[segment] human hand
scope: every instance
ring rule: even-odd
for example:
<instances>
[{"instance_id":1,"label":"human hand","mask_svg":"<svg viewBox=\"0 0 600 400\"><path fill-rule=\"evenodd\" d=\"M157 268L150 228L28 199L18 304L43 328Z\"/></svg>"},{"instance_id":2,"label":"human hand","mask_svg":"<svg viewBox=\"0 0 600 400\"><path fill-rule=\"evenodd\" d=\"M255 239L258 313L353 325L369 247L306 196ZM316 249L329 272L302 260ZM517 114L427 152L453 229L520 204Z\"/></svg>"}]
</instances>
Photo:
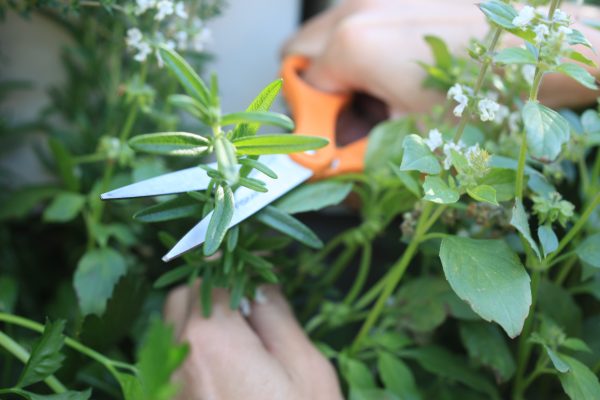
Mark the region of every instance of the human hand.
<instances>
[{"instance_id":1,"label":"human hand","mask_svg":"<svg viewBox=\"0 0 600 400\"><path fill-rule=\"evenodd\" d=\"M175 331L179 340L190 343L190 353L183 366L177 373L177 379L182 382L183 388L178 398L188 400L280 400L313 399L333 400L342 398L334 369L312 344L296 321L288 304L278 289L272 285L263 289L267 301L252 303L250 315L246 318L237 310L231 310L229 306L229 294L223 289L214 289L212 297L213 306L211 318L202 317L198 295L198 284L194 287L183 286L171 291L165 306L165 319L175 325Z\"/></svg>"},{"instance_id":2,"label":"human hand","mask_svg":"<svg viewBox=\"0 0 600 400\"><path fill-rule=\"evenodd\" d=\"M421 84L426 74L416 61L432 62L431 51L423 39L423 35L435 35L444 39L453 54L465 54L467 45L471 37L483 39L488 29L484 16L471 0L446 1L442 0L346 0L309 21L284 47L283 54L302 54L312 59L311 65L304 75L307 82L319 89L332 92L365 92L381 100L386 104L391 115L400 115L411 112L426 112L435 104L443 101L446 94L423 88ZM598 93L582 87L569 78L559 74L549 74L544 80L540 94L542 102L550 106L575 106L592 103ZM567 11L583 18L598 16L598 10L592 6L573 9L565 4ZM596 46L600 41L600 33L577 22L574 26L583 32ZM501 46L519 46L523 41L511 35L504 35ZM585 49L577 49L595 60L596 55Z\"/></svg>"}]
</instances>

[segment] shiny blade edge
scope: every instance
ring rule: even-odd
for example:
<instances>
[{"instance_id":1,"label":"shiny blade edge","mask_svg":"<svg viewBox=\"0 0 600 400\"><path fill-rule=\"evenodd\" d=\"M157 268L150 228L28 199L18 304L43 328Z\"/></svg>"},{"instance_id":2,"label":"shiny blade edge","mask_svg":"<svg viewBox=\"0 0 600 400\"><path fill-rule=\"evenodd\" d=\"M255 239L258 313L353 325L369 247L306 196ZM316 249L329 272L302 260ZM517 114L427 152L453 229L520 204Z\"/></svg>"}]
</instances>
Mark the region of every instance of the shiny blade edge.
<instances>
[{"instance_id":1,"label":"shiny blade edge","mask_svg":"<svg viewBox=\"0 0 600 400\"><path fill-rule=\"evenodd\" d=\"M312 170L304 167L295 162L287 155L262 156L260 161L266 164L277 173L278 178L274 179L263 177L269 192L261 193L241 186L234 194L235 204L235 209L233 217L228 227L231 228L254 214L283 195L310 178L313 174ZM212 213L211 212L181 238L177 244L163 257L163 261L167 262L200 245L205 241L207 230ZM253 171L252 177L258 171Z\"/></svg>"},{"instance_id":2,"label":"shiny blade edge","mask_svg":"<svg viewBox=\"0 0 600 400\"><path fill-rule=\"evenodd\" d=\"M161 175L118 188L100 195L102 200L124 199L182 193L192 191L205 190L209 184L210 180L205 170L197 166ZM208 166L216 168L216 162Z\"/></svg>"}]
</instances>

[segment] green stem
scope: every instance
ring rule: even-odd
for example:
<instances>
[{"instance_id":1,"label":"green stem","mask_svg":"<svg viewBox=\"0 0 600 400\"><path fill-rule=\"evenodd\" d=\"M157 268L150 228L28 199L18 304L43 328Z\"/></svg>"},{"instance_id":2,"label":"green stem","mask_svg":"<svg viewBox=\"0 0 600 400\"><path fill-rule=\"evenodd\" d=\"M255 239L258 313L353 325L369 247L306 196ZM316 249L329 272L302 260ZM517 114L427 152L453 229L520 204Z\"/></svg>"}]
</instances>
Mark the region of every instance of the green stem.
<instances>
[{"instance_id":1,"label":"green stem","mask_svg":"<svg viewBox=\"0 0 600 400\"><path fill-rule=\"evenodd\" d=\"M556 278L555 283L558 285L562 285L562 284L566 279L577 261L577 257L576 256L572 256L570 260L560 269L559 273Z\"/></svg>"},{"instance_id":2,"label":"green stem","mask_svg":"<svg viewBox=\"0 0 600 400\"><path fill-rule=\"evenodd\" d=\"M578 164L580 179L582 186L582 191L586 196L588 192L589 194L590 183L588 171L587 166L585 161L585 157L579 157Z\"/></svg>"},{"instance_id":3,"label":"green stem","mask_svg":"<svg viewBox=\"0 0 600 400\"><path fill-rule=\"evenodd\" d=\"M480 69L474 89L473 93L473 97L476 97L483 85L486 72L490 65L492 61L492 55L495 48L499 40L500 36L502 32L502 28L494 28L491 41L488 47L487 56L483 62ZM461 138L469 118L467 112L464 112L462 115L454 137L454 142L457 143L459 142Z\"/></svg>"},{"instance_id":4,"label":"green stem","mask_svg":"<svg viewBox=\"0 0 600 400\"><path fill-rule=\"evenodd\" d=\"M0 331L0 346L2 347L16 358L25 364L30 359L30 353L2 331ZM67 389L55 376L50 376L43 380L55 393L63 393L67 391Z\"/></svg>"},{"instance_id":5,"label":"green stem","mask_svg":"<svg viewBox=\"0 0 600 400\"><path fill-rule=\"evenodd\" d=\"M434 233L432 233L424 235L421 239L421 242L423 242L435 239L443 239L452 235L449 234L436 232Z\"/></svg>"},{"instance_id":6,"label":"green stem","mask_svg":"<svg viewBox=\"0 0 600 400\"><path fill-rule=\"evenodd\" d=\"M525 168L526 162L527 144L526 135L524 131L522 134L522 141L519 154L518 164L516 176L515 187L515 195L518 200L522 201L523 197Z\"/></svg>"},{"instance_id":7,"label":"green stem","mask_svg":"<svg viewBox=\"0 0 600 400\"><path fill-rule=\"evenodd\" d=\"M137 370L133 365L118 361L112 360L92 349L69 337L65 336L65 344L75 350L85 355L101 364L114 375L116 379L118 372L116 368L124 369L136 374ZM37 332L42 333L44 329L44 325L38 323L25 318L10 314L0 312L0 321L20 326Z\"/></svg>"},{"instance_id":8,"label":"green stem","mask_svg":"<svg viewBox=\"0 0 600 400\"><path fill-rule=\"evenodd\" d=\"M72 161L76 164L81 164L99 162L104 161L106 160L106 156L105 154L97 153L92 153L94 154L90 154L74 157Z\"/></svg>"},{"instance_id":9,"label":"green stem","mask_svg":"<svg viewBox=\"0 0 600 400\"><path fill-rule=\"evenodd\" d=\"M347 295L343 302L346 304L351 304L356 298L359 294L363 288L369 273L370 265L371 265L372 247L371 243L366 243L363 247L362 255L358 273L353 285Z\"/></svg>"},{"instance_id":10,"label":"green stem","mask_svg":"<svg viewBox=\"0 0 600 400\"><path fill-rule=\"evenodd\" d=\"M533 327L535 309L536 307L538 287L540 278L540 271L534 270L532 274L531 288L532 292L532 303L518 342L517 365L513 390L513 399L522 399L524 390L524 376L531 351L532 344L528 341Z\"/></svg>"},{"instance_id":11,"label":"green stem","mask_svg":"<svg viewBox=\"0 0 600 400\"><path fill-rule=\"evenodd\" d=\"M369 313L350 349L351 353L355 353L359 350L363 340L370 331L383 311L386 303L389 298L402 278L417 250L422 236L426 233L423 228L428 221L429 216L433 203L425 202L422 212L417 224L415 236L399 260L384 277L385 285L375 304Z\"/></svg>"},{"instance_id":12,"label":"green stem","mask_svg":"<svg viewBox=\"0 0 600 400\"><path fill-rule=\"evenodd\" d=\"M566 247L585 225L597 206L600 205L600 192L598 192L593 199L584 212L575 224L569 231L562 239L559 243L557 250L546 259L546 264L549 265L556 256Z\"/></svg>"},{"instance_id":13,"label":"green stem","mask_svg":"<svg viewBox=\"0 0 600 400\"><path fill-rule=\"evenodd\" d=\"M592 184L590 192L592 195L595 191L600 190L600 147L599 147L596 153L595 161L592 170L591 184Z\"/></svg>"}]
</instances>

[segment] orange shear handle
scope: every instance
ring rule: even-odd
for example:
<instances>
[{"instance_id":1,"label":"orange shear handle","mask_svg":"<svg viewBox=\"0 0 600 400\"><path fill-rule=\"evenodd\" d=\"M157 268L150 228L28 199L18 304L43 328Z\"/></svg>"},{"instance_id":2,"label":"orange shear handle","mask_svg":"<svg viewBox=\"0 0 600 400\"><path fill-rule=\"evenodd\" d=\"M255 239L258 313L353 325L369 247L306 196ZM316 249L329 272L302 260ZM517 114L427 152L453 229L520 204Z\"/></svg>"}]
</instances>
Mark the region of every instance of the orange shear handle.
<instances>
[{"instance_id":1,"label":"orange shear handle","mask_svg":"<svg viewBox=\"0 0 600 400\"><path fill-rule=\"evenodd\" d=\"M301 56L289 56L284 59L282 71L283 85L283 92L291 110L296 126L294 133L307 135L324 137L329 140L329 144L323 148L313 152L296 153L291 156L295 161L313 170L316 178L321 178L346 173L364 171L364 156L366 151L367 141L366 137L340 148L337 145L335 134L337 118L340 112L350 99L350 95L326 93L313 88L304 81L300 75L310 64L309 59Z\"/></svg>"}]
</instances>

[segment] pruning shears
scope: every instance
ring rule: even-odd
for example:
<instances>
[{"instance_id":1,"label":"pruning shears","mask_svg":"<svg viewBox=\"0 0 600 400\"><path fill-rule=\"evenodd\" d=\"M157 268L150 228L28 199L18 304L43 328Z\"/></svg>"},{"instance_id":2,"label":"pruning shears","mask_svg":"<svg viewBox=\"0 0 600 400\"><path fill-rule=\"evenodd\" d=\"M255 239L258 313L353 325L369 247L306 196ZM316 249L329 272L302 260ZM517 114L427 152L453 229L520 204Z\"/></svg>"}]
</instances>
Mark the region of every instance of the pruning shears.
<instances>
[{"instance_id":1,"label":"pruning shears","mask_svg":"<svg viewBox=\"0 0 600 400\"><path fill-rule=\"evenodd\" d=\"M364 158L368 139L364 137L343 147L338 147L336 141L336 123L339 113L350 100L350 95L326 93L313 88L304 81L300 75L309 65L309 59L298 56L292 56L285 59L282 66L283 92L296 123L294 133L323 137L329 140L329 144L318 150L288 155L269 155L261 157L261 161L277 173L278 179L262 178L268 191L264 193L257 192L245 187L240 187L234 193L235 211L228 227L232 227L251 216L289 191L309 179L317 180L346 173L361 172L364 168ZM125 186L100 195L103 200L108 200L155 196L206 190L211 179L204 169L197 166L162 175ZM182 237L170 251L163 257L163 261L168 261L202 244L205 240L212 211ZM258 173L255 169L250 175Z\"/></svg>"}]
</instances>

